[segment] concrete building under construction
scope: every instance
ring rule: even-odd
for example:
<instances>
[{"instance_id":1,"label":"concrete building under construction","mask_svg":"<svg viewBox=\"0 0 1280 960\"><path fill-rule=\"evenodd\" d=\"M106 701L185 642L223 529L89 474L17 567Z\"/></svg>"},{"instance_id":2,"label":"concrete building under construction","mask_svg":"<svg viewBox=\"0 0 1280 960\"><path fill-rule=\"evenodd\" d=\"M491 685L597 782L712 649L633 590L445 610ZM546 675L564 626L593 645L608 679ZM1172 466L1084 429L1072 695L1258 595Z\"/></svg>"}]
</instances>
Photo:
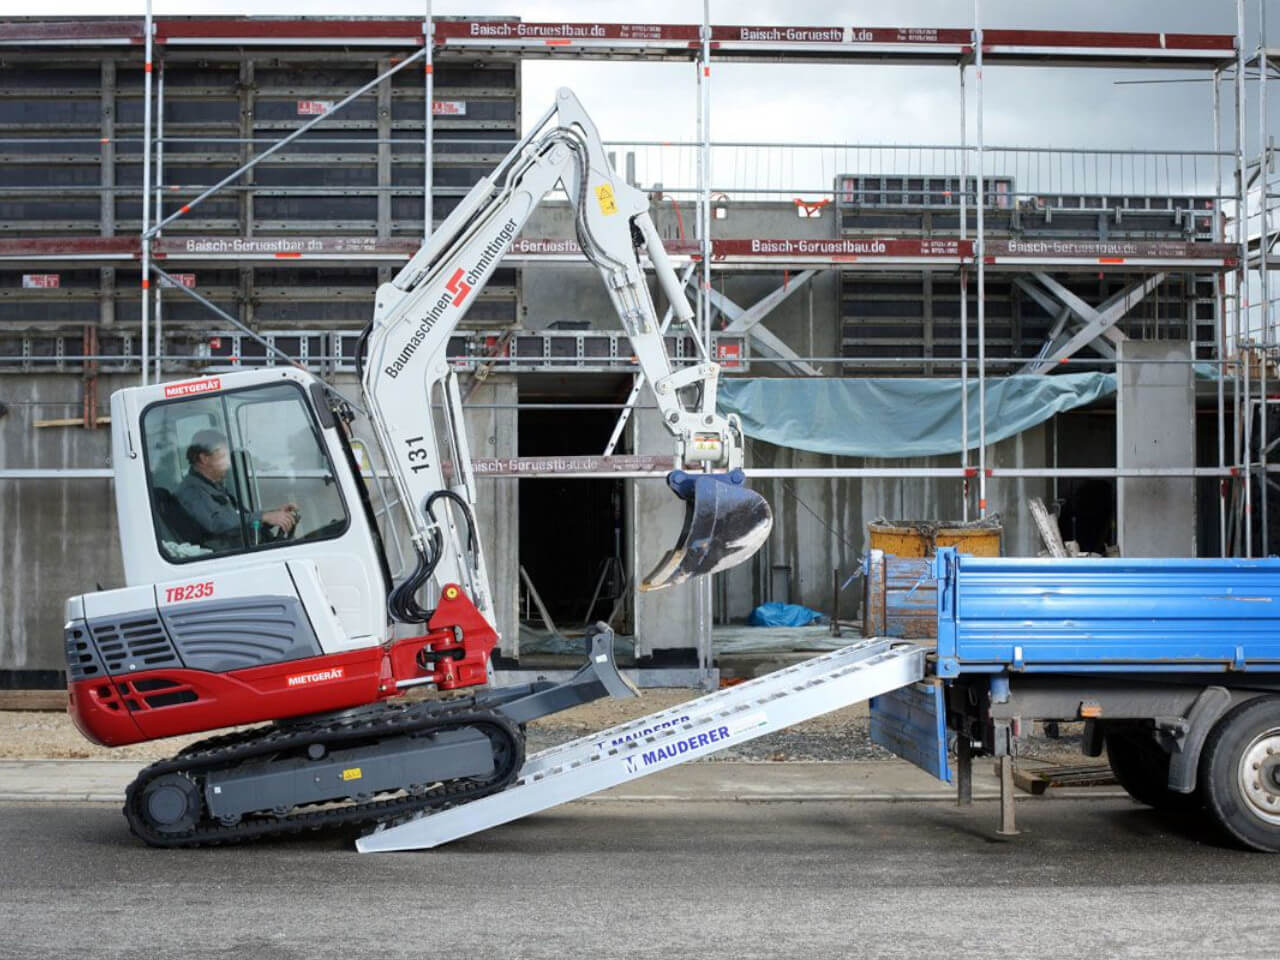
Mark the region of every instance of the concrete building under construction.
<instances>
[{"instance_id":1,"label":"concrete building under construction","mask_svg":"<svg viewBox=\"0 0 1280 960\"><path fill-rule=\"evenodd\" d=\"M506 659L520 662L522 626L573 628L604 618L634 637L639 662L679 668L708 666L708 624L740 624L757 604L780 600L853 617L868 523L879 518L968 521L999 513L1004 553L1034 557L1043 547L1026 501L1056 502L1062 533L1087 551L1142 556L1256 555L1269 552L1267 385L1273 373L1268 296L1248 310L1249 288L1269 289L1264 226L1239 213L1255 207L1237 111L1204 118L1220 132L1217 148L1167 154L989 145L959 123L953 147L790 145L795 169L838 169L828 183L774 172L723 180L729 157L778 148L763 142L624 143L613 148L615 170L649 192L656 222L699 310L697 326L668 333L675 362L693 362L699 337L723 367L725 402L749 424L748 478L774 507L775 532L754 561L717 576L706 595L691 586L648 595L633 588L680 524L663 488L670 443L645 395L632 407L637 365L596 273L581 257L567 198L552 196L534 216L459 329L450 348L470 405L468 432L487 494L482 519ZM981 111L981 63L1008 70L1055 66L1197 71L1217 89L1244 69L1240 36L988 30L977 45L971 28L916 30L640 24L542 24L494 19L208 19L139 18L0 21L0 531L0 686L61 683L63 598L121 581L105 399L120 386L293 360L355 395L356 344L377 290L522 134L521 63L528 58L686 61L702 118L713 62L948 64ZM822 424L843 403L858 403L867 433ZM916 426L881 441L872 429L899 415Z\"/></svg>"}]
</instances>

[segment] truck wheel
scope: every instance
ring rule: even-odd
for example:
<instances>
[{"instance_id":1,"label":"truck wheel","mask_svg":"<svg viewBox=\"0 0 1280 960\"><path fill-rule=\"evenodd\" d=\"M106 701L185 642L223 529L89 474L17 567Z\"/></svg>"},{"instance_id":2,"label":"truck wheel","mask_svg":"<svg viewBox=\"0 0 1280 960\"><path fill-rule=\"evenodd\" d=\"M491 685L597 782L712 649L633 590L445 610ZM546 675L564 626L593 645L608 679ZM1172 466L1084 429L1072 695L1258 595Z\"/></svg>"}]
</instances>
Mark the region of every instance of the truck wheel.
<instances>
[{"instance_id":1,"label":"truck wheel","mask_svg":"<svg viewBox=\"0 0 1280 960\"><path fill-rule=\"evenodd\" d=\"M1222 829L1239 845L1265 852L1280 853L1280 697L1264 696L1242 703L1227 713L1210 732L1202 752L1199 775L1207 807Z\"/></svg>"},{"instance_id":2,"label":"truck wheel","mask_svg":"<svg viewBox=\"0 0 1280 960\"><path fill-rule=\"evenodd\" d=\"M1145 730L1120 727L1109 730L1104 737L1109 762L1117 780L1134 800L1158 810L1176 813L1192 812L1200 807L1200 799L1196 792L1184 794L1168 789L1169 756Z\"/></svg>"}]
</instances>

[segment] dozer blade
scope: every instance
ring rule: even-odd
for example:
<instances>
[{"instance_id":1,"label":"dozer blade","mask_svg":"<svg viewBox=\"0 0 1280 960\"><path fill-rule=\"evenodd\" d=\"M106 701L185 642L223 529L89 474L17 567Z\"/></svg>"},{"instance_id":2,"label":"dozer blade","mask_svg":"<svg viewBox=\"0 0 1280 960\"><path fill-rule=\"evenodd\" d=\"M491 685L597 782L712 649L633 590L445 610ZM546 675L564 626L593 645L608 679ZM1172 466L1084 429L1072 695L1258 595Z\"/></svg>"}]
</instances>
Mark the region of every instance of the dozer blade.
<instances>
[{"instance_id":1,"label":"dozer blade","mask_svg":"<svg viewBox=\"0 0 1280 960\"><path fill-rule=\"evenodd\" d=\"M694 577L724 570L744 561L756 552L768 537L772 527L772 514L768 502L759 494L743 486L744 474L740 469L723 474L691 474L677 470L667 475L668 487L686 503L686 512L680 537L676 545L641 583L640 589L648 592L675 585Z\"/></svg>"}]
</instances>

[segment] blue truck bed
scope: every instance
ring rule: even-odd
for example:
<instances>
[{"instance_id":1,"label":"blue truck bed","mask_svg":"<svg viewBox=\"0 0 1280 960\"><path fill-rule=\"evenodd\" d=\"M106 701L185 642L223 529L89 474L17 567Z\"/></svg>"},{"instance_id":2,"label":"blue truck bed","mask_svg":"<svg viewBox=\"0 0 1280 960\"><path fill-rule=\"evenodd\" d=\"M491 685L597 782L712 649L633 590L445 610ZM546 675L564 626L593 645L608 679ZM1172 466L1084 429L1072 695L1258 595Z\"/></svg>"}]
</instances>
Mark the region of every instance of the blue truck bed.
<instances>
[{"instance_id":1,"label":"blue truck bed","mask_svg":"<svg viewBox=\"0 0 1280 960\"><path fill-rule=\"evenodd\" d=\"M962 555L947 547L934 558L938 625L938 675L946 677L1007 670L1033 672L1140 672L1258 670L1280 670L1280 559L985 558Z\"/></svg>"},{"instance_id":2,"label":"blue truck bed","mask_svg":"<svg viewBox=\"0 0 1280 960\"><path fill-rule=\"evenodd\" d=\"M951 548L939 550L931 568L920 568L919 585L908 583L911 571L882 558L879 580L868 577L868 596L879 603L873 622L921 633L919 594L932 585L936 602L937 651L925 680L875 698L871 705L871 739L943 779L952 779L948 740L955 737L958 797L967 798L974 755L999 757L1002 833L1013 831L1013 760L1025 723L1084 721L1080 746L1087 757L1106 755L1118 782L1139 802L1161 809L1205 813L1235 844L1280 854L1280 687L1280 559L989 558L961 555Z\"/></svg>"}]
</instances>

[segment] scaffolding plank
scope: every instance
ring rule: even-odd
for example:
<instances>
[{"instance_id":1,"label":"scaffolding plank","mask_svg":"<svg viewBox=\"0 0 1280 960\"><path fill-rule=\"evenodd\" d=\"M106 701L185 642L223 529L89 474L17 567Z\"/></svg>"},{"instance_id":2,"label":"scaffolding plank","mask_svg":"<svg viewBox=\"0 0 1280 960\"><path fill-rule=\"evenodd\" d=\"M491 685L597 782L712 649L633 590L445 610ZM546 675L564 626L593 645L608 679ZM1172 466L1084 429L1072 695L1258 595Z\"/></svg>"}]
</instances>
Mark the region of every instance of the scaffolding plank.
<instances>
[{"instance_id":1,"label":"scaffolding plank","mask_svg":"<svg viewBox=\"0 0 1280 960\"><path fill-rule=\"evenodd\" d=\"M933 266L973 261L974 241L954 238L756 238L713 239L712 256L716 265L752 267L838 267L846 270ZM1046 267L1127 272L1163 269L1224 270L1236 266L1238 250L1234 245L1187 241L987 240L986 263L1011 269L1042 269ZM417 239L362 236L289 234L284 236L252 237L195 235L159 237L151 246L155 255L181 261L228 260L405 260L419 248ZM131 260L140 256L137 237L68 237L0 238L0 260L72 260L89 258ZM564 238L518 238L504 260L510 267L582 261L583 256L575 240ZM669 255L676 260L698 259L698 245L674 240L665 243Z\"/></svg>"}]
</instances>

